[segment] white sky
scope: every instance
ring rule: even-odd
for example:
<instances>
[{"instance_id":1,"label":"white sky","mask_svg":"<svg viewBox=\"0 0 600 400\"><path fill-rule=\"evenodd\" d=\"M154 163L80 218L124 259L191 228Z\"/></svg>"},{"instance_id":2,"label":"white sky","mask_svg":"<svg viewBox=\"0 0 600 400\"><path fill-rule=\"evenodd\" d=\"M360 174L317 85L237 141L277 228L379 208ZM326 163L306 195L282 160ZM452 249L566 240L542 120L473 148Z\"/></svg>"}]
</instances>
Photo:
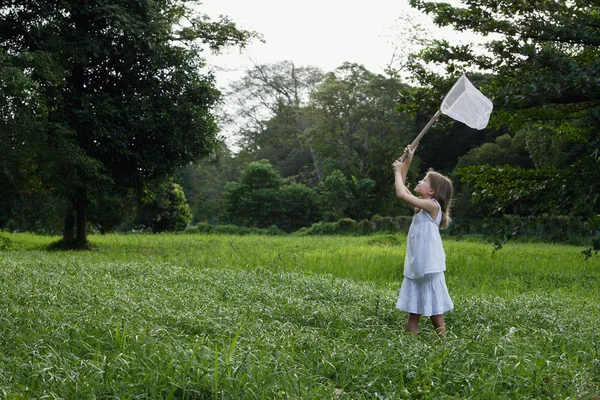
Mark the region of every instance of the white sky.
<instances>
[{"instance_id":1,"label":"white sky","mask_svg":"<svg viewBox=\"0 0 600 400\"><path fill-rule=\"evenodd\" d=\"M240 54L239 50L229 50L218 56L207 55L208 63L217 69L217 85L224 88L229 80L236 79L242 75L245 68L251 67L252 63L263 64L286 60L291 60L298 66L318 66L326 72L331 71L346 61L362 64L370 71L378 73L390 62L395 47L391 42L393 36L398 36L396 19L408 14L417 18L431 31L439 32L430 21L430 17L421 17L418 11L411 8L405 0L371 0L367 1L343 0L203 0L199 10L214 19L222 14L228 16L239 28L256 31L263 35L265 43L255 41ZM396 38L394 43L399 44Z\"/></svg>"},{"instance_id":2,"label":"white sky","mask_svg":"<svg viewBox=\"0 0 600 400\"><path fill-rule=\"evenodd\" d=\"M475 40L473 35L456 33L449 28L439 29L431 22L431 18L410 7L407 0L301 0L201 0L199 11L214 19L222 15L228 16L241 29L255 31L261 34L265 42L254 40L245 50L234 49L226 50L221 55L206 54L208 65L216 72L217 86L225 91L230 82L240 79L246 70L257 64L264 64L290 60L297 66L312 66L321 68L325 72L332 71L347 61L364 65L368 70L381 74L392 58L395 47L405 48L409 40L406 19L413 20L437 38L443 37L454 44L462 42ZM230 147L235 148L235 124L220 127ZM460 0L445 0L456 6L460 4Z\"/></svg>"}]
</instances>

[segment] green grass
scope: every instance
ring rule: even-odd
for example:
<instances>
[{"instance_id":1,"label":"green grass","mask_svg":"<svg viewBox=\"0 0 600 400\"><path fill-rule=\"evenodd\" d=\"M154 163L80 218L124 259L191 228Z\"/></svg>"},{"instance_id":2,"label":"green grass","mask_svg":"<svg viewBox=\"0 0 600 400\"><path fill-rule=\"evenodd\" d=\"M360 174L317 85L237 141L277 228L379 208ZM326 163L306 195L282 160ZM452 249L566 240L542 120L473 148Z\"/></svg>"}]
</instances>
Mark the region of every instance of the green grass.
<instances>
[{"instance_id":1,"label":"green grass","mask_svg":"<svg viewBox=\"0 0 600 400\"><path fill-rule=\"evenodd\" d=\"M402 277L404 235L357 237L279 237L192 235L112 235L91 237L92 251L68 252L45 250L57 238L5 233L12 245L0 252L0 399L42 398L301 399L469 399L600 399L600 289L600 261L597 256L585 262L579 247L513 243L494 253L486 243L444 240L448 261L447 281L456 309L446 315L448 336L440 342L425 319L418 338L404 333L405 314L394 309Z\"/></svg>"}]
</instances>

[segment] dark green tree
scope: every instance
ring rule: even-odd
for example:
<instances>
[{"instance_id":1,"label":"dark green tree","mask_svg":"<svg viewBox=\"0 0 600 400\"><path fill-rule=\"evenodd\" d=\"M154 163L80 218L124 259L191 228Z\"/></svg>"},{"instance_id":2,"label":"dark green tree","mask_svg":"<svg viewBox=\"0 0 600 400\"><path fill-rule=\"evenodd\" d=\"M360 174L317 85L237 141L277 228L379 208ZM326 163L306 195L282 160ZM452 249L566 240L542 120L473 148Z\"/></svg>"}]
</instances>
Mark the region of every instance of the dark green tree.
<instances>
[{"instance_id":1,"label":"dark green tree","mask_svg":"<svg viewBox=\"0 0 600 400\"><path fill-rule=\"evenodd\" d=\"M0 213L0 228L4 228L11 221L10 229L24 230L32 227L32 223L24 228L19 210L34 209L45 202L39 197L44 195L47 189L36 176L37 166L35 162L35 155L41 149L35 148L38 144L35 140L35 132L41 128L41 122L47 115L47 110L43 101L37 97L37 83L22 67L13 65L9 55L3 52L0 55ZM37 225L39 218L33 218L33 225Z\"/></svg>"},{"instance_id":2,"label":"dark green tree","mask_svg":"<svg viewBox=\"0 0 600 400\"><path fill-rule=\"evenodd\" d=\"M311 141L321 162L324 179L335 170L341 171L345 177L354 177L358 180L369 179L375 182L375 186L369 194L373 196L374 201L370 202L371 207L366 213L378 213L386 215L396 212L398 202L394 199L393 185L392 162L403 153L405 146L411 142L417 134L412 115L396 112L398 96L411 89L397 78L372 73L359 64L346 63L329 74L313 95L312 105L314 109L310 126L305 137Z\"/></svg>"},{"instance_id":3,"label":"dark green tree","mask_svg":"<svg viewBox=\"0 0 600 400\"><path fill-rule=\"evenodd\" d=\"M3 103L3 124L13 126L20 124L10 119L20 114L12 111L18 104L43 111L31 113L24 130L9 129L10 139L29 146L22 170L28 170L44 188L66 199L67 205L62 242L67 246L85 247L87 237L88 209L90 202L108 192L125 197L132 190L140 190L150 182L162 179L178 168L209 154L215 144L217 128L212 111L221 94L215 89L213 76L204 69L203 49L217 50L229 44L243 45L253 34L239 30L226 17L214 22L193 10L194 1L85 0L81 1L4 1L0 3L0 45L3 55L0 62L17 76L25 76L29 90L11 89ZM11 82L2 74L1 88Z\"/></svg>"},{"instance_id":4,"label":"dark green tree","mask_svg":"<svg viewBox=\"0 0 600 400\"><path fill-rule=\"evenodd\" d=\"M526 132L523 131L516 134L514 138L507 134L500 136L493 142L489 142L472 149L459 159L455 167L459 168L476 165L482 165L503 166L507 164L512 166L526 168L533 168L534 165L527 149Z\"/></svg>"},{"instance_id":5,"label":"dark green tree","mask_svg":"<svg viewBox=\"0 0 600 400\"><path fill-rule=\"evenodd\" d=\"M191 221L191 212L184 193L181 186L171 181L156 185L152 188L152 192L147 194L145 199L142 199L141 204L138 210L136 221L136 225L146 228L150 228L153 233L180 231L185 230Z\"/></svg>"},{"instance_id":6,"label":"dark green tree","mask_svg":"<svg viewBox=\"0 0 600 400\"><path fill-rule=\"evenodd\" d=\"M318 221L320 216L319 212L317 195L315 191L303 184L289 184L281 187L277 196L278 202L278 217L276 223L277 227L286 232L293 232L305 227L309 226Z\"/></svg>"},{"instance_id":7,"label":"dark green tree","mask_svg":"<svg viewBox=\"0 0 600 400\"><path fill-rule=\"evenodd\" d=\"M493 97L495 108L492 124L496 126L504 125L514 132L524 129L529 132L537 132L537 140L529 140L529 148L538 168L554 164L550 158L559 149L569 148L568 156L562 153L556 170L549 175L531 168L515 172L519 177L518 182L537 182L534 191L545 195L536 197L537 206L529 209L533 213L543 210L551 213L571 215L595 220L600 214L600 83L597 78L600 73L600 5L595 2L577 0L569 2L550 0L537 1L533 4L508 0L483 0L466 2L462 7L423 0L410 0L411 5L433 16L435 23L441 26L450 26L459 31L469 31L493 37L481 48L476 45L451 45L447 40L439 40L415 57L411 67L413 74L424 86L435 92L443 93L462 71L473 69L489 73L483 85L483 91ZM518 183L518 188L510 182L514 174L507 174L505 170L484 168L469 173L481 175L466 178L471 182L497 182L492 188L486 184L486 196L494 196L499 203L493 209L502 210L520 208L516 203L524 197L512 194L531 189L531 185ZM443 78L428 67L432 65L445 66L448 76ZM543 143L550 144L554 152L543 155ZM564 182L569 182L570 191L559 190ZM540 140L540 132L547 136L547 140Z\"/></svg>"},{"instance_id":8,"label":"dark green tree","mask_svg":"<svg viewBox=\"0 0 600 400\"><path fill-rule=\"evenodd\" d=\"M506 134L508 130L504 127L487 128L482 130L475 130L462 123L458 122L443 114L430 129L426 136L420 143L418 152L420 164L418 166L422 175L430 168L445 173L450 173L455 167L459 158L472 149L495 140L496 137ZM436 79L431 82L426 80L422 85L412 86L403 92L399 99L398 111L414 115L416 128L415 136L425 126L440 107L444 97L456 81ZM469 78L477 88L489 81L489 77L470 73ZM409 65L415 68L420 66L414 58Z\"/></svg>"},{"instance_id":9,"label":"dark green tree","mask_svg":"<svg viewBox=\"0 0 600 400\"><path fill-rule=\"evenodd\" d=\"M337 221L343 218L350 218L358 221L369 218L375 213L373 212L376 201L375 188L376 182L369 178L357 178L353 176L349 180L340 170L334 170L329 176L319 183L316 189L323 218L326 221L332 222Z\"/></svg>"},{"instance_id":10,"label":"dark green tree","mask_svg":"<svg viewBox=\"0 0 600 400\"><path fill-rule=\"evenodd\" d=\"M319 183L316 189L319 196L319 204L321 208L321 213L325 221L333 222L346 217L346 211L350 206L353 199L353 195L346 178L342 172L338 170L334 170L329 176Z\"/></svg>"},{"instance_id":11,"label":"dark green tree","mask_svg":"<svg viewBox=\"0 0 600 400\"><path fill-rule=\"evenodd\" d=\"M227 182L238 180L240 172L248 164L243 161L244 154L235 157L222 141L220 147L208 157L178 172L176 182L182 186L191 209L192 215L192 223L203 222L214 224L219 223L222 212L222 193Z\"/></svg>"},{"instance_id":12,"label":"dark green tree","mask_svg":"<svg viewBox=\"0 0 600 400\"><path fill-rule=\"evenodd\" d=\"M318 209L316 196L311 189L301 184L286 184L279 174L266 159L256 162L251 162L241 174L237 181L227 183L223 192L224 214L225 221L238 225L262 228L274 226L286 231L292 231L311 224L318 220Z\"/></svg>"}]
</instances>

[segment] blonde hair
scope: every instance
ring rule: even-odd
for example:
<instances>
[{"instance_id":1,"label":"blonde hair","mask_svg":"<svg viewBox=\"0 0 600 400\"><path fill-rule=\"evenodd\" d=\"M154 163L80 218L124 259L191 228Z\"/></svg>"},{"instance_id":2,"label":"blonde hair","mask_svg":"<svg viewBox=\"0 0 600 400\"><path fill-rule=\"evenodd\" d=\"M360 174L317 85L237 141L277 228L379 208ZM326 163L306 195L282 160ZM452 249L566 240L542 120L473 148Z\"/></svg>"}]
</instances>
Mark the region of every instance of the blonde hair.
<instances>
[{"instance_id":1,"label":"blonde hair","mask_svg":"<svg viewBox=\"0 0 600 400\"><path fill-rule=\"evenodd\" d=\"M440 205L442 213L442 217L440 225L440 228L446 228L451 221L450 214L451 203L453 194L453 186L452 182L448 177L437 172L430 168L427 174L434 193L433 197Z\"/></svg>"}]
</instances>

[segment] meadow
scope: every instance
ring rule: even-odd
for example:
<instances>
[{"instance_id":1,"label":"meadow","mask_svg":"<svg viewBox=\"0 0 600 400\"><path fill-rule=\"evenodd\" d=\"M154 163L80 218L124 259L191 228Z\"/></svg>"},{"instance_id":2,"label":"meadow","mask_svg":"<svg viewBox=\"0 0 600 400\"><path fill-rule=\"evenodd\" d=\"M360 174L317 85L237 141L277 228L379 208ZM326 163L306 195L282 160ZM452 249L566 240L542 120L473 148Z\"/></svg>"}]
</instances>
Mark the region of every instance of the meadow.
<instances>
[{"instance_id":1,"label":"meadow","mask_svg":"<svg viewBox=\"0 0 600 400\"><path fill-rule=\"evenodd\" d=\"M580 247L544 244L509 243L498 251L482 241L444 239L448 268L445 278L456 309L446 315L447 337L439 340L426 318L417 337L403 331L406 315L394 309L402 278L405 238L404 234L355 237L308 237L201 235L117 235L91 236L92 248L88 251L49 251L48 246L59 238L5 233L0 257L0 398L10 399L434 399L600 399L600 258L596 255L585 262Z\"/></svg>"}]
</instances>

